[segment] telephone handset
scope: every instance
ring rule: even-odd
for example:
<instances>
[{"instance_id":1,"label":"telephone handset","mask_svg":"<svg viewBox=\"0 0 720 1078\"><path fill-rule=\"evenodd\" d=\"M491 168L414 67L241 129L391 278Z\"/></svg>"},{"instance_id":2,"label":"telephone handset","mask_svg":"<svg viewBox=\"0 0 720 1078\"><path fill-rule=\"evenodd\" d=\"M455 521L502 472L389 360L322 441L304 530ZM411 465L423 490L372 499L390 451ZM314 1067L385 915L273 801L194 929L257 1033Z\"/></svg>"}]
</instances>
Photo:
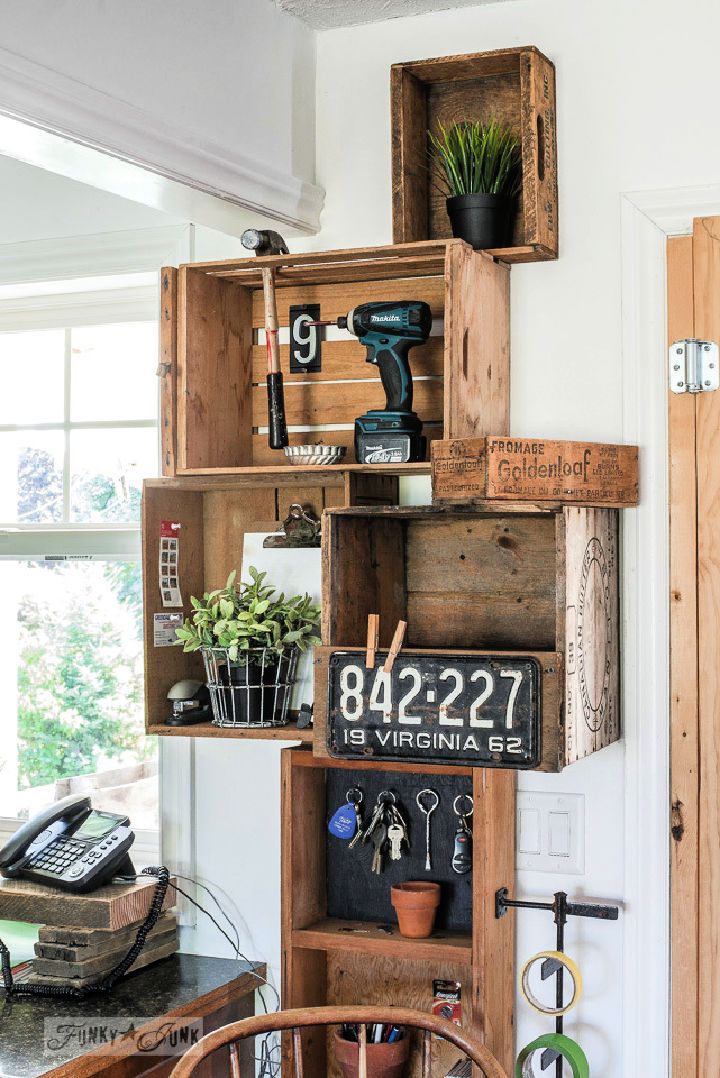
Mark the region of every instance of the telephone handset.
<instances>
[{"instance_id":1,"label":"telephone handset","mask_svg":"<svg viewBox=\"0 0 720 1078\"><path fill-rule=\"evenodd\" d=\"M127 852L135 839L128 816L94 810L88 796L69 795L22 825L0 853L0 875L8 879L22 877L70 891L84 893L100 887L116 875L136 875Z\"/></svg>"}]
</instances>

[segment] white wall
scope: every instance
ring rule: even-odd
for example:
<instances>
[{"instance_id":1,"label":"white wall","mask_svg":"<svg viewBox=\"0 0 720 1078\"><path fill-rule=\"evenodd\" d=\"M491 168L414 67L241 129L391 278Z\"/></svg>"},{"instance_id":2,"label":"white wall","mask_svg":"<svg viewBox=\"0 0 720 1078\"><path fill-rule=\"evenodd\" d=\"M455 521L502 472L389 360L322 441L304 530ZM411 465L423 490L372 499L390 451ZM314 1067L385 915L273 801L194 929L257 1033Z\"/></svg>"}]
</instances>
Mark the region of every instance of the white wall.
<instances>
[{"instance_id":1,"label":"white wall","mask_svg":"<svg viewBox=\"0 0 720 1078\"><path fill-rule=\"evenodd\" d=\"M616 0L599 5L560 0L516 0L505 3L322 33L318 39L317 106L317 179L328 191L320 235L303 245L319 249L391 242L389 68L396 61L533 43L557 64L561 258L555 263L512 267L512 433L622 441L623 382L634 360L621 354L621 192L717 182L720 175L715 47L720 29L720 8L707 0L644 0L632 5ZM212 826L203 815L235 783L234 819L249 812L253 825L239 824L243 853L254 845L254 859L232 867L206 863L207 873L227 880L248 914L259 952L278 962L279 822L277 818L278 747L204 744L198 747L198 847ZM624 749L618 744L556 776L522 776L520 788L584 793L586 800L586 870L584 876L518 875L516 891L541 897L563 887L572 895L622 901L624 885ZM636 1015L622 1015L623 919L617 925L576 921L568 932L567 949L582 963L586 995L566 1026L586 1047L594 1078L619 1078L624 1030L632 1028ZM519 917L518 954L524 956L553 943L552 925L538 913ZM521 1004L517 1010L519 1043L550 1027ZM229 257L233 246L214 241L210 247ZM647 880L647 901L661 881ZM251 830L263 818L263 834Z\"/></svg>"}]
</instances>

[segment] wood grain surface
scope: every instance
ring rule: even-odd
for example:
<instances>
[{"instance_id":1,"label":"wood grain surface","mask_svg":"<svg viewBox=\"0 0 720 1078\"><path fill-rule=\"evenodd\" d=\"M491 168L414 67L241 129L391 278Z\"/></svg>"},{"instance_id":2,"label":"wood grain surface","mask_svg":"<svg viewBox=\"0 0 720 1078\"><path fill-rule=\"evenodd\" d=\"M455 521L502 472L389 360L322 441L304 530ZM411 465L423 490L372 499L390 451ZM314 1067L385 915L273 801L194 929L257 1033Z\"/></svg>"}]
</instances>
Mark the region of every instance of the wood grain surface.
<instances>
[{"instance_id":1,"label":"wood grain surface","mask_svg":"<svg viewBox=\"0 0 720 1078\"><path fill-rule=\"evenodd\" d=\"M488 1047L508 1069L513 1059L514 918L495 919L494 891L511 881L514 871L514 776L508 772L466 769L473 778L473 940L443 933L424 941L402 940L397 934L363 922L353 922L353 932L345 922L326 918L326 775L329 767L343 773L348 765L316 759L305 750L285 750L282 755L282 898L284 1007L303 1007L350 1002L431 1008L433 978L459 979L463 986L463 1027ZM327 1053L329 1074L337 1074L331 1045L314 1032L303 1038L305 1062L313 1074L323 1074ZM413 769L384 764L370 764L390 778L395 771L412 774ZM414 1052L408 1074L420 1075L420 1053ZM435 1058L433 1074L442 1075L441 1058ZM423 767L425 773L449 769ZM462 769L450 769L456 776Z\"/></svg>"},{"instance_id":2,"label":"wood grain surface","mask_svg":"<svg viewBox=\"0 0 720 1078\"><path fill-rule=\"evenodd\" d=\"M148 732L170 736L237 737L274 738L280 740L310 740L312 730L300 732L295 728L223 730L208 723L190 727L175 727L164 725L173 708L166 695L172 685L186 678L206 679L200 653L185 654L178 646L154 646L154 614L163 610L158 579L158 558L161 520L170 520L181 525L179 533L179 578L184 606L172 609L187 618L191 612L190 598L224 585L231 570L241 568L245 532L276 532L287 515L291 504L298 502L320 519L324 509L352 504L384 505L398 501L398 478L380 472L351 478L341 471L283 468L265 477L256 474L250 487L245 478L174 478L150 480L144 484L142 512L143 561L143 589L146 725Z\"/></svg>"},{"instance_id":3,"label":"wood grain surface","mask_svg":"<svg viewBox=\"0 0 720 1078\"><path fill-rule=\"evenodd\" d=\"M668 393L668 411L670 538L670 688L671 785L670 824L671 880L672 1078L698 1078L698 907L699 757L697 624L697 541L696 402L694 395ZM667 245L668 342L694 335L693 262L693 237L670 238Z\"/></svg>"},{"instance_id":4,"label":"wood grain surface","mask_svg":"<svg viewBox=\"0 0 720 1078\"><path fill-rule=\"evenodd\" d=\"M698 594L699 740L700 762L698 935L699 939L699 1076L720 1073L720 921L720 671L717 660L720 631L720 554L716 537L720 528L720 469L717 464L720 447L720 398L716 392L696 397L697 503L698 538L697 551ZM705 218L694 221L693 242L693 262L695 334L702 339L720 340L720 218Z\"/></svg>"},{"instance_id":5,"label":"wood grain surface","mask_svg":"<svg viewBox=\"0 0 720 1078\"><path fill-rule=\"evenodd\" d=\"M108 885L86 895L73 894L27 880L12 880L0 879L0 918L34 923L117 930L144 919L150 908L158 881L153 877L147 876L128 884ZM175 897L174 887L169 885L162 909L168 909L174 905Z\"/></svg>"},{"instance_id":6,"label":"wood grain surface","mask_svg":"<svg viewBox=\"0 0 720 1078\"><path fill-rule=\"evenodd\" d=\"M75 961L105 953L118 947L131 944L134 940L137 932L137 923L118 930L92 929L81 926L64 926L40 925L38 935L38 942L34 945L37 957ZM169 910L161 914L153 932L165 931L177 925L175 913Z\"/></svg>"},{"instance_id":7,"label":"wood grain surface","mask_svg":"<svg viewBox=\"0 0 720 1078\"><path fill-rule=\"evenodd\" d=\"M459 239L429 243L182 266L175 281L172 269L165 270L160 364L164 469L167 475L221 474L254 467L288 467L284 453L268 449L267 439L266 346L257 339L266 324L262 277L264 269L275 273L278 326L287 327L291 305L316 303L324 319L336 319L360 303L412 299L428 302L435 320L434 336L410 353L414 380L414 407L423 422L428 441L463 427L475 434L507 428L509 409L509 270L485 252L475 252ZM365 363L365 350L358 340L323 341L323 368L315 374L288 372L288 346L279 349L285 382L286 413L292 444L339 444L348 448L347 464L355 463L352 426L358 415L384 405L384 395L375 371Z\"/></svg>"},{"instance_id":8,"label":"wood grain surface","mask_svg":"<svg viewBox=\"0 0 720 1078\"><path fill-rule=\"evenodd\" d=\"M620 736L619 661L619 523L617 510L568 508L563 511L564 536L565 654L566 693L565 706L565 763L569 764L618 740ZM562 593L562 579L558 573L558 602Z\"/></svg>"},{"instance_id":9,"label":"wood grain surface","mask_svg":"<svg viewBox=\"0 0 720 1078\"><path fill-rule=\"evenodd\" d=\"M246 464L250 461L251 442L250 398L251 376L250 352L252 347L251 314L252 293L241 286L189 267L181 267L178 278L177 374L177 470L181 471L221 463L228 466ZM262 291L256 294L262 305Z\"/></svg>"},{"instance_id":10,"label":"wood grain surface","mask_svg":"<svg viewBox=\"0 0 720 1078\"><path fill-rule=\"evenodd\" d=\"M166 476L174 475L176 467L177 393L177 326L178 322L177 301L177 286L178 270L173 267L163 267L160 272L161 293L159 343L160 352L158 373L160 380L160 416L161 464L162 474Z\"/></svg>"},{"instance_id":11,"label":"wood grain surface","mask_svg":"<svg viewBox=\"0 0 720 1078\"><path fill-rule=\"evenodd\" d=\"M445 340L445 409L444 422L446 438L467 438L509 430L510 398L510 274L508 268L493 261L481 252L474 252L466 245L452 245L448 250L446 267Z\"/></svg>"},{"instance_id":12,"label":"wood grain surface","mask_svg":"<svg viewBox=\"0 0 720 1078\"><path fill-rule=\"evenodd\" d=\"M526 438L488 437L475 439L444 439L434 441L431 447L431 467L433 502L441 504L461 504L485 499L543 501L591 506L628 507L638 504L638 446Z\"/></svg>"},{"instance_id":13,"label":"wood grain surface","mask_svg":"<svg viewBox=\"0 0 720 1078\"><path fill-rule=\"evenodd\" d=\"M438 58L392 65L391 72L393 235L397 243L429 237L449 237L451 233L444 193L433 185L427 167L427 132L468 120L486 122L493 116L516 133L521 145L522 188L513 216L512 235L507 248L492 252L499 258L519 262L557 258L558 250L557 202L557 163L554 65L533 46Z\"/></svg>"}]
</instances>

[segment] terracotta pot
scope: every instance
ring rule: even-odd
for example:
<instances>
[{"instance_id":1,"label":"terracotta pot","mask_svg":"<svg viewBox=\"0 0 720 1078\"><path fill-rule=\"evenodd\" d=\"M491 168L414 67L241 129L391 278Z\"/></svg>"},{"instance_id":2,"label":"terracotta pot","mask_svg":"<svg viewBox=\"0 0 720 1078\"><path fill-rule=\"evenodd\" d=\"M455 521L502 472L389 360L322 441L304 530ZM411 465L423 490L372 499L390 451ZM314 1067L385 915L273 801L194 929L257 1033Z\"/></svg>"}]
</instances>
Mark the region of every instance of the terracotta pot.
<instances>
[{"instance_id":1,"label":"terracotta pot","mask_svg":"<svg viewBox=\"0 0 720 1078\"><path fill-rule=\"evenodd\" d=\"M409 1052L409 1039L406 1034L402 1039L392 1043L368 1044L366 1053L368 1078L402 1078ZM336 1059L345 1078L358 1078L358 1061L359 1045L355 1042L344 1039L336 1030L335 1037L335 1051Z\"/></svg>"},{"instance_id":2,"label":"terracotta pot","mask_svg":"<svg viewBox=\"0 0 720 1078\"><path fill-rule=\"evenodd\" d=\"M424 881L408 881L391 887L391 902L397 913L401 935L408 938L426 938L431 935L436 913L440 900L440 885L434 882Z\"/></svg>"}]
</instances>

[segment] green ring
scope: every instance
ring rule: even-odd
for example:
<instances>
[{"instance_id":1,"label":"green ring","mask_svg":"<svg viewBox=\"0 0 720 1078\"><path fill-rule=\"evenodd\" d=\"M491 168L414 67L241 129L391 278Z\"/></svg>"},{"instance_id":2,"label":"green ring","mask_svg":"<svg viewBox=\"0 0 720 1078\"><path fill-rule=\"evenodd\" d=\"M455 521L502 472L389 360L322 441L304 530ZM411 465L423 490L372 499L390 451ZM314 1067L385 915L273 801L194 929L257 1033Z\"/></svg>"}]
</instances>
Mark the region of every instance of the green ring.
<instances>
[{"instance_id":1,"label":"green ring","mask_svg":"<svg viewBox=\"0 0 720 1078\"><path fill-rule=\"evenodd\" d=\"M517 1060L515 1072L515 1078L528 1078L532 1071L524 1069L524 1064L529 1061L536 1051L548 1048L555 1050L570 1064L573 1078L589 1078L589 1067L587 1059L583 1050L574 1040L562 1034L550 1033L540 1037L522 1049Z\"/></svg>"}]
</instances>

